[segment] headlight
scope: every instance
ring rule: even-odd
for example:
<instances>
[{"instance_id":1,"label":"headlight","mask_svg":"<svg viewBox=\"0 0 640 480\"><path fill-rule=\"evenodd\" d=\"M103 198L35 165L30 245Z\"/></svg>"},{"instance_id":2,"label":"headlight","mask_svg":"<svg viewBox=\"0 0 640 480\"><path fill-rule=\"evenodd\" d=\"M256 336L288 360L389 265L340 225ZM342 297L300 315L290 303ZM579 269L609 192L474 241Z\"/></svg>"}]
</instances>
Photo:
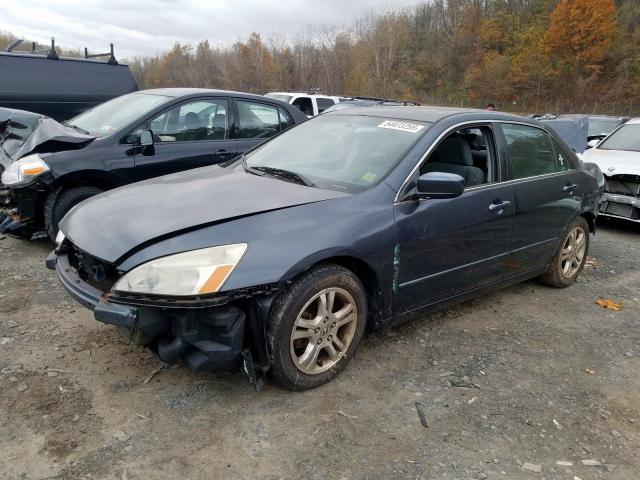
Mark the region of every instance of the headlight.
<instances>
[{"instance_id":1,"label":"headlight","mask_svg":"<svg viewBox=\"0 0 640 480\"><path fill-rule=\"evenodd\" d=\"M29 184L31 182L38 176L51 170L49 167L41 158L38 154L34 154L25 157L13 163L2 173L1 180L4 185L9 186L16 186Z\"/></svg>"},{"instance_id":2,"label":"headlight","mask_svg":"<svg viewBox=\"0 0 640 480\"><path fill-rule=\"evenodd\" d=\"M114 287L115 291L148 294L179 296L188 296L213 293L219 291L244 254L248 244L242 243L214 247L190 251L169 256L150 261L135 268L121 278Z\"/></svg>"}]
</instances>

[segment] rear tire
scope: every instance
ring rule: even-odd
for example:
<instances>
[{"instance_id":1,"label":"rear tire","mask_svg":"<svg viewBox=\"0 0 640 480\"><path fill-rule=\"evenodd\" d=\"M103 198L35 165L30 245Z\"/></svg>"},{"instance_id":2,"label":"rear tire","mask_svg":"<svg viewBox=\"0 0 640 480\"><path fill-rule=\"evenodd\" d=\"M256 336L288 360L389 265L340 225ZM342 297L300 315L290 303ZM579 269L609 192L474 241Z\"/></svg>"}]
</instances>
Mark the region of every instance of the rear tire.
<instances>
[{"instance_id":1,"label":"rear tire","mask_svg":"<svg viewBox=\"0 0 640 480\"><path fill-rule=\"evenodd\" d=\"M564 288L573 284L583 269L589 250L589 225L587 221L584 217L580 216L573 221L563 238L546 272L539 278L541 282L556 288Z\"/></svg>"},{"instance_id":2,"label":"rear tire","mask_svg":"<svg viewBox=\"0 0 640 480\"><path fill-rule=\"evenodd\" d=\"M357 349L365 330L367 314L367 302L362 284L353 272L337 265L317 266L300 277L275 298L268 317L267 337L271 362L271 375L279 385L292 390L302 390L314 388L326 383L343 370Z\"/></svg>"},{"instance_id":3,"label":"rear tire","mask_svg":"<svg viewBox=\"0 0 640 480\"><path fill-rule=\"evenodd\" d=\"M96 187L88 186L82 186L68 189L59 194L56 192L49 194L45 203L44 212L44 218L45 228L50 239L54 242L58 233L59 227L59 223L70 210L79 203L91 197L103 192L104 191Z\"/></svg>"}]
</instances>

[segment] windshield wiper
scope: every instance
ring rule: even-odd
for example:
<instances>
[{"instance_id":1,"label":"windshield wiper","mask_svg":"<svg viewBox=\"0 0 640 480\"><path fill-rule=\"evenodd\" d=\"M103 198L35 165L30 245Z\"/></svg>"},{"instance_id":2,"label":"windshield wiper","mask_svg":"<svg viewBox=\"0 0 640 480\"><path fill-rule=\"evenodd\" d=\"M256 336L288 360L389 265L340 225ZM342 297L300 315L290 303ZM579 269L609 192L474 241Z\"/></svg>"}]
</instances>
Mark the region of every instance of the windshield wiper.
<instances>
[{"instance_id":1,"label":"windshield wiper","mask_svg":"<svg viewBox=\"0 0 640 480\"><path fill-rule=\"evenodd\" d=\"M274 177L280 177L284 179L293 181L300 184L311 187L315 187L315 184L308 179L304 176L296 172L291 171L272 167L264 166L259 166L255 167L250 167L254 170L260 171Z\"/></svg>"},{"instance_id":2,"label":"windshield wiper","mask_svg":"<svg viewBox=\"0 0 640 480\"><path fill-rule=\"evenodd\" d=\"M69 122L64 121L63 123L62 121L62 125L72 128L77 131L86 135L90 135L92 134L88 131L76 125L68 123Z\"/></svg>"},{"instance_id":3,"label":"windshield wiper","mask_svg":"<svg viewBox=\"0 0 640 480\"><path fill-rule=\"evenodd\" d=\"M314 183L304 176L296 172L278 168L266 166L258 166L252 167L248 166L244 157L243 156L242 163L245 171L259 175L263 175L266 174L270 176L277 177L307 186L312 187L316 186Z\"/></svg>"}]
</instances>

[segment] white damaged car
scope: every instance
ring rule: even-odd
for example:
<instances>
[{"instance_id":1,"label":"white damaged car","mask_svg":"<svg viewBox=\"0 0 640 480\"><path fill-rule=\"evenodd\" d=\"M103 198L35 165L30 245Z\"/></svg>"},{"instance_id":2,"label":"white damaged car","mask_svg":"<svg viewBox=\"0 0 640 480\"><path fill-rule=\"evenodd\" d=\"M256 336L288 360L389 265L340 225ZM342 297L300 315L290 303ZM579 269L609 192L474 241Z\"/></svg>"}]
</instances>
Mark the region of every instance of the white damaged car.
<instances>
[{"instance_id":1,"label":"white damaged car","mask_svg":"<svg viewBox=\"0 0 640 480\"><path fill-rule=\"evenodd\" d=\"M635 118L615 130L593 148L586 150L582 156L583 161L594 163L599 167L605 177L605 189L599 211L600 215L621 218L640 223L640 118Z\"/></svg>"}]
</instances>

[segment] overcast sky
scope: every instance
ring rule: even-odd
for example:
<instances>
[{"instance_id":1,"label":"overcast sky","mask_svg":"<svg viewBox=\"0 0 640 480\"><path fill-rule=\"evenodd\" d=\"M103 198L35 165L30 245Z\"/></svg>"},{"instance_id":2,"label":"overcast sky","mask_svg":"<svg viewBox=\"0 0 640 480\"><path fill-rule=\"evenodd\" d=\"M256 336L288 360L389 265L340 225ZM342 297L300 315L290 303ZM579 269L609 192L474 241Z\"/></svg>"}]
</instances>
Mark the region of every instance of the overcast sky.
<instances>
[{"instance_id":1,"label":"overcast sky","mask_svg":"<svg viewBox=\"0 0 640 480\"><path fill-rule=\"evenodd\" d=\"M109 42L115 43L116 53L119 58L153 54L169 49L176 41L195 44L206 37L213 44L230 44L256 30L266 41L274 31L290 35L325 24L336 25L347 25L364 13L377 8L401 8L421 3L421 0L191 0L58 0L26 1L4 1L0 18L0 31L7 31L17 36L45 43L54 35L57 43L67 48L81 48L86 46L93 52L107 51Z\"/></svg>"}]
</instances>

